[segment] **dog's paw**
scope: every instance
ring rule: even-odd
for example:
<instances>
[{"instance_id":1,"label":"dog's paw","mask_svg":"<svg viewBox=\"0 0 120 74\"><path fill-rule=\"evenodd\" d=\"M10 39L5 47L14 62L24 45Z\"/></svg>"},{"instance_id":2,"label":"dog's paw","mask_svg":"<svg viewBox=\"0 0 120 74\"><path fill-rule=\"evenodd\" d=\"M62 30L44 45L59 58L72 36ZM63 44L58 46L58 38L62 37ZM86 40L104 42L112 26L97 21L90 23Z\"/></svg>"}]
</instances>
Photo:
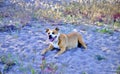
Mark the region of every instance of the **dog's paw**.
<instances>
[{"instance_id":1,"label":"dog's paw","mask_svg":"<svg viewBox=\"0 0 120 74\"><path fill-rule=\"evenodd\" d=\"M87 49L87 46L83 47L86 49Z\"/></svg>"},{"instance_id":2,"label":"dog's paw","mask_svg":"<svg viewBox=\"0 0 120 74\"><path fill-rule=\"evenodd\" d=\"M44 55L46 51L44 49L41 53L41 55Z\"/></svg>"},{"instance_id":3,"label":"dog's paw","mask_svg":"<svg viewBox=\"0 0 120 74\"><path fill-rule=\"evenodd\" d=\"M58 56L57 53L54 57L55 58L59 57Z\"/></svg>"}]
</instances>

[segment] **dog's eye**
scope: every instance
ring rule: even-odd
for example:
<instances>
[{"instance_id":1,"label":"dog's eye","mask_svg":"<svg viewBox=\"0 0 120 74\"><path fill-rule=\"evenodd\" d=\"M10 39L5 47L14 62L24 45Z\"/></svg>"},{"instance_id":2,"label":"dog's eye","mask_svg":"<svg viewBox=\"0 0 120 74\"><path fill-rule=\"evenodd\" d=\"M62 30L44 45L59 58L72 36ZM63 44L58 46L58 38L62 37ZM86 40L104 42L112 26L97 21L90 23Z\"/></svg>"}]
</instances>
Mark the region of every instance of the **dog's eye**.
<instances>
[{"instance_id":1,"label":"dog's eye","mask_svg":"<svg viewBox=\"0 0 120 74\"><path fill-rule=\"evenodd\" d=\"M50 34L49 32L48 34Z\"/></svg>"},{"instance_id":2,"label":"dog's eye","mask_svg":"<svg viewBox=\"0 0 120 74\"><path fill-rule=\"evenodd\" d=\"M53 31L52 34L55 34Z\"/></svg>"}]
</instances>

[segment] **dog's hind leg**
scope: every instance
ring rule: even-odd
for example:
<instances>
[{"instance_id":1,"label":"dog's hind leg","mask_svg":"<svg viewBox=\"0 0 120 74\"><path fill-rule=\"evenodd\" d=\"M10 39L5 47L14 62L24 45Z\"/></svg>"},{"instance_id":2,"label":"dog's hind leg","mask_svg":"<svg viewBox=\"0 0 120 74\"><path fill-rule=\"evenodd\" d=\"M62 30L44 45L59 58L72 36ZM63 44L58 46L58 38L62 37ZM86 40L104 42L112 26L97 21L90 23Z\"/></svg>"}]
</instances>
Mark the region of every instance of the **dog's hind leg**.
<instances>
[{"instance_id":1,"label":"dog's hind leg","mask_svg":"<svg viewBox=\"0 0 120 74\"><path fill-rule=\"evenodd\" d=\"M87 49L87 47L85 43L83 41L81 36L78 36L78 46L81 45L86 49Z\"/></svg>"}]
</instances>

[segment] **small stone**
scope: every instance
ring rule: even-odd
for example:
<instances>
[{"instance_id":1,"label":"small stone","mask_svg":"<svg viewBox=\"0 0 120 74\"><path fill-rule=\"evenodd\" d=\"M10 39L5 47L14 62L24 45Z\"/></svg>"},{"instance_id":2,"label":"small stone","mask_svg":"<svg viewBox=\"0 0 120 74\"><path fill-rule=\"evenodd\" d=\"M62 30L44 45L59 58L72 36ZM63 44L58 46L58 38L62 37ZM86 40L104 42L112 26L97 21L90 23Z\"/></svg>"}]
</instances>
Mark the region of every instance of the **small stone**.
<instances>
[{"instance_id":1,"label":"small stone","mask_svg":"<svg viewBox=\"0 0 120 74\"><path fill-rule=\"evenodd\" d=\"M110 50L105 51L107 52L108 55L111 51L112 50Z\"/></svg>"},{"instance_id":2,"label":"small stone","mask_svg":"<svg viewBox=\"0 0 120 74\"><path fill-rule=\"evenodd\" d=\"M109 49L106 47L101 47L102 51L107 51Z\"/></svg>"}]
</instances>

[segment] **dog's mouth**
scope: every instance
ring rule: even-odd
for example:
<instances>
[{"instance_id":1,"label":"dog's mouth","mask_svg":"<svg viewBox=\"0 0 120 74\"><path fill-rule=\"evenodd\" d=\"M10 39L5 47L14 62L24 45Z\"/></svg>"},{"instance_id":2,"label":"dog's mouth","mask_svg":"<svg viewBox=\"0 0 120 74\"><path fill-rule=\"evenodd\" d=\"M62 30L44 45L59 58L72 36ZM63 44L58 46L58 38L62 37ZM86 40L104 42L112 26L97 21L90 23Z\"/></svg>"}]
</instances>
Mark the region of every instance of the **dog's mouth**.
<instances>
[{"instance_id":1,"label":"dog's mouth","mask_svg":"<svg viewBox=\"0 0 120 74\"><path fill-rule=\"evenodd\" d=\"M56 36L54 38L50 38L48 39L52 42L58 37Z\"/></svg>"}]
</instances>

